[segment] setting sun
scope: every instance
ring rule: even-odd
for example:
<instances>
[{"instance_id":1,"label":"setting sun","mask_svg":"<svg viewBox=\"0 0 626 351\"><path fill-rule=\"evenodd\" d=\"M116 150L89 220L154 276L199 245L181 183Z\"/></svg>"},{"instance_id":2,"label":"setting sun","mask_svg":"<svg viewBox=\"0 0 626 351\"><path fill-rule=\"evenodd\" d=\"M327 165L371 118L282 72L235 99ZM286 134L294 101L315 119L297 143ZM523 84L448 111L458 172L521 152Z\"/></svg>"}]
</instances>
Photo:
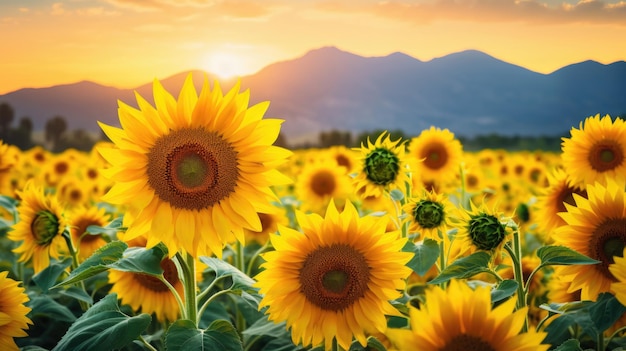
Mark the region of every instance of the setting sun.
<instances>
[{"instance_id":1,"label":"setting sun","mask_svg":"<svg viewBox=\"0 0 626 351\"><path fill-rule=\"evenodd\" d=\"M205 56L203 61L201 64L203 69L209 73L214 74L223 79L246 75L251 73L250 68L245 59L238 55L230 52L211 52Z\"/></svg>"}]
</instances>

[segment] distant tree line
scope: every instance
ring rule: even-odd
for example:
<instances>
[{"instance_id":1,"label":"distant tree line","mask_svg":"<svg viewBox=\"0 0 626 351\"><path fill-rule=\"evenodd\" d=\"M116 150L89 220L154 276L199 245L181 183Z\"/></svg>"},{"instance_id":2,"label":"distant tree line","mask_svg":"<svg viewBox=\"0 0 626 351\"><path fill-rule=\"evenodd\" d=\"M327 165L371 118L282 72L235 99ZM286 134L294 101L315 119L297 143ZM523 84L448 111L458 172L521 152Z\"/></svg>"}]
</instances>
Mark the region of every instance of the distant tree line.
<instances>
[{"instance_id":1,"label":"distant tree line","mask_svg":"<svg viewBox=\"0 0 626 351\"><path fill-rule=\"evenodd\" d=\"M42 146L53 152L61 152L69 148L73 148L84 151L89 151L97 141L102 140L104 136L94 137L84 130L80 129L69 130L67 121L63 116L57 115L48 119L44 127L44 141ZM23 150L27 150L38 144L33 138L33 123L31 118L27 116L20 117L16 127L11 126L15 119L15 110L7 103L3 101L0 105L0 138L5 143L14 145Z\"/></svg>"},{"instance_id":2,"label":"distant tree line","mask_svg":"<svg viewBox=\"0 0 626 351\"><path fill-rule=\"evenodd\" d=\"M517 151L526 150L533 151L537 150L550 151L560 151L561 145L562 137L569 136L569 132L558 135L522 136L518 135L503 135L495 133L470 137L457 135L456 137L462 144L465 151L475 151L487 148L494 149L502 149L512 151ZM380 129L370 131L360 132L355 134L349 131L332 130L320 132L316 141L290 145L281 135L278 142L283 146L294 149L317 148L325 148L333 146L342 145L348 147L360 147L361 143L366 144L368 139L373 143L377 140L375 139L385 130ZM417 135L410 135L401 130L388 130L392 140L396 140L400 138L408 142Z\"/></svg>"}]
</instances>

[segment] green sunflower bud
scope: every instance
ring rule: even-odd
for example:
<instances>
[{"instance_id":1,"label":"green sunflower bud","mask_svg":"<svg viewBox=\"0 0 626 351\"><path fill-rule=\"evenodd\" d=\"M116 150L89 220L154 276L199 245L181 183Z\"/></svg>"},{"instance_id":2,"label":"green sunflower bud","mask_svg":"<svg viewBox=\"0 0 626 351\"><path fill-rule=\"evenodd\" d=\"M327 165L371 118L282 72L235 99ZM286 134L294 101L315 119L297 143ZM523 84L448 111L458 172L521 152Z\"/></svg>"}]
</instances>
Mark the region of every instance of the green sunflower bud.
<instances>
[{"instance_id":1,"label":"green sunflower bud","mask_svg":"<svg viewBox=\"0 0 626 351\"><path fill-rule=\"evenodd\" d=\"M517 207L516 211L517 215L521 222L528 222L530 219L530 213L529 209L527 205L523 203L520 203Z\"/></svg>"},{"instance_id":2,"label":"green sunflower bud","mask_svg":"<svg viewBox=\"0 0 626 351\"><path fill-rule=\"evenodd\" d=\"M57 235L59 227L59 223L58 219L55 214L45 210L37 213L34 219L31 223L31 230L35 239L36 243L41 246L49 245L52 241L53 238Z\"/></svg>"},{"instance_id":3,"label":"green sunflower bud","mask_svg":"<svg viewBox=\"0 0 626 351\"><path fill-rule=\"evenodd\" d=\"M443 205L437 202L432 201L428 200L422 200L417 202L413 211L413 219L423 228L429 229L439 227L444 220L444 209Z\"/></svg>"},{"instance_id":4,"label":"green sunflower bud","mask_svg":"<svg viewBox=\"0 0 626 351\"><path fill-rule=\"evenodd\" d=\"M386 185L395 181L400 168L399 159L394 153L387 149L383 148L378 148L367 154L365 161L365 167L364 171L368 179L374 183L380 185Z\"/></svg>"},{"instance_id":5,"label":"green sunflower bud","mask_svg":"<svg viewBox=\"0 0 626 351\"><path fill-rule=\"evenodd\" d=\"M495 216L484 213L479 213L481 214L471 216L471 218L468 223L468 232L472 242L479 250L491 251L500 245L505 238L506 234L506 228Z\"/></svg>"}]
</instances>

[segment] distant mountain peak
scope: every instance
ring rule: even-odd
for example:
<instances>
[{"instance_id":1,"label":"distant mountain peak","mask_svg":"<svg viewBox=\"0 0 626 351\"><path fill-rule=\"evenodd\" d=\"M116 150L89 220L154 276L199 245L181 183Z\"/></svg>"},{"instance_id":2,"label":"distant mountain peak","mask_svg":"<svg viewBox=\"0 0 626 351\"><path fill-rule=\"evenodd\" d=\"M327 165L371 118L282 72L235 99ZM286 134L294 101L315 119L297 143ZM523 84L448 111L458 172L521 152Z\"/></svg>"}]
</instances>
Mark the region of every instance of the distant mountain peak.
<instances>
[{"instance_id":1,"label":"distant mountain peak","mask_svg":"<svg viewBox=\"0 0 626 351\"><path fill-rule=\"evenodd\" d=\"M565 67L551 74L540 74L495 58L479 50L466 50L424 62L400 52L396 52L383 56L363 57L332 46L322 46L294 59L274 63L253 74L241 78L241 88L251 90L250 102L271 101L267 116L285 120L281 130L288 140L329 130L359 132L380 129L401 129L408 134L416 134L432 126L449 129L457 135L468 136L490 133L529 135L540 133L548 134L565 132L585 117L599 113L618 116L625 111L623 92L626 88L626 62L622 61L608 65L587 61ZM50 116L61 115L67 118L69 129L80 128L98 132L97 120L110 125L118 125L117 100L133 105L135 90L150 102L153 93L152 80L134 89L117 89L86 81L37 89L24 89L0 96L0 102L7 102L14 107L16 117L25 116L32 118L36 130L41 130ZM177 96L186 76L191 72L198 90L204 77L208 74L210 83L218 79L224 91L235 83L198 70L190 70L158 79L172 95Z\"/></svg>"}]
</instances>

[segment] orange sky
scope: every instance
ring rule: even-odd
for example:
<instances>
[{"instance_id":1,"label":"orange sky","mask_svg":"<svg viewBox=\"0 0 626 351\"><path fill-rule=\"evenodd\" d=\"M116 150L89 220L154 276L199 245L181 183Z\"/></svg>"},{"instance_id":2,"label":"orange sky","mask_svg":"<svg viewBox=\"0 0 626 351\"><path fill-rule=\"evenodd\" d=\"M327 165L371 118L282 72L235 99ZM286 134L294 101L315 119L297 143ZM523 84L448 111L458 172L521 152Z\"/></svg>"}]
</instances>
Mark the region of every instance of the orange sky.
<instances>
[{"instance_id":1,"label":"orange sky","mask_svg":"<svg viewBox=\"0 0 626 351\"><path fill-rule=\"evenodd\" d=\"M467 49L481 50L497 58L545 74L569 64L590 59L605 63L626 60L626 0L572 0L391 0L387 1L355 0L334 1L290 0L74 0L59 1L37 0L3 0L0 7L0 95L25 87L40 87L86 80L123 88L130 88L189 69L219 70L224 74L252 74L271 62L295 58L312 49L331 45L362 56L381 56L400 51L424 61Z\"/></svg>"}]
</instances>

